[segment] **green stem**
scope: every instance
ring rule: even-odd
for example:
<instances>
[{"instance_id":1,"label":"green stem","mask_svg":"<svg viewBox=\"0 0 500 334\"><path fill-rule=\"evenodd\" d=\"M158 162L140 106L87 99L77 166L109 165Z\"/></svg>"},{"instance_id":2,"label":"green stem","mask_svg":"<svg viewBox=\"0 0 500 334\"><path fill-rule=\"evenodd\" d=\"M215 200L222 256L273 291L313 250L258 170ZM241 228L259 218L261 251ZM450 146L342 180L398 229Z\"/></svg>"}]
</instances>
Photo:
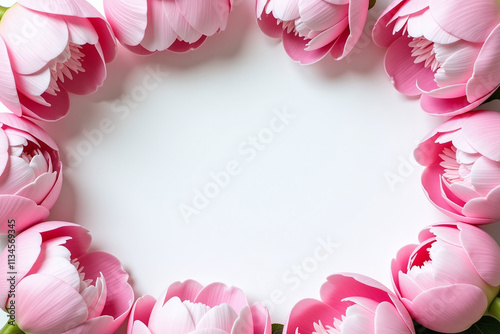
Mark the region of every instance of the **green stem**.
<instances>
[{"instance_id":1,"label":"green stem","mask_svg":"<svg viewBox=\"0 0 500 334\"><path fill-rule=\"evenodd\" d=\"M1 20L6 11L10 8L8 7L6 7L0 6L0 20Z\"/></svg>"},{"instance_id":2,"label":"green stem","mask_svg":"<svg viewBox=\"0 0 500 334\"><path fill-rule=\"evenodd\" d=\"M486 314L494 317L498 320L500 321L500 297L497 296L490 305L486 313Z\"/></svg>"},{"instance_id":3,"label":"green stem","mask_svg":"<svg viewBox=\"0 0 500 334\"><path fill-rule=\"evenodd\" d=\"M8 322L5 325L1 330L0 328L0 334L25 334L17 325L15 322L14 325L13 325Z\"/></svg>"}]
</instances>

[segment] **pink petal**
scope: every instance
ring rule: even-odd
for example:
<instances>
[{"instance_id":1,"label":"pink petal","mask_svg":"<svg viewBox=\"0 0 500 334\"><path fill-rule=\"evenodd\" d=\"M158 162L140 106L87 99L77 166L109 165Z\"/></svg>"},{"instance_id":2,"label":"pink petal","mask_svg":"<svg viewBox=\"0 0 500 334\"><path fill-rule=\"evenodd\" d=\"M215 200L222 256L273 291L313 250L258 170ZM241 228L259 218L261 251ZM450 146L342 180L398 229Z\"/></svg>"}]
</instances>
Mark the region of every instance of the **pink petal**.
<instances>
[{"instance_id":1,"label":"pink petal","mask_svg":"<svg viewBox=\"0 0 500 334\"><path fill-rule=\"evenodd\" d=\"M239 313L243 308L249 306L244 293L241 289L234 287L229 287L221 283L214 283L207 286L200 291L196 298L193 302L198 303L202 303L210 307L214 307L221 304L225 303L229 305L234 309L236 313Z\"/></svg>"},{"instance_id":2,"label":"pink petal","mask_svg":"<svg viewBox=\"0 0 500 334\"><path fill-rule=\"evenodd\" d=\"M486 197L476 198L471 200L464 205L462 212L467 218L474 218L483 220L487 220L489 222L493 222L500 221L500 186L498 186L489 193ZM463 219L461 220L465 222L469 222L467 220Z\"/></svg>"},{"instance_id":3,"label":"pink petal","mask_svg":"<svg viewBox=\"0 0 500 334\"><path fill-rule=\"evenodd\" d=\"M0 175L4 172L6 167L9 160L9 139L7 135L3 129L1 129L2 126L0 122Z\"/></svg>"},{"instance_id":4,"label":"pink petal","mask_svg":"<svg viewBox=\"0 0 500 334\"><path fill-rule=\"evenodd\" d=\"M102 316L100 317L91 319L86 321L82 324L63 333L64 334L87 334L91 333L108 334L112 334L116 331L113 318L109 316ZM151 334L150 331L146 333Z\"/></svg>"},{"instance_id":5,"label":"pink petal","mask_svg":"<svg viewBox=\"0 0 500 334\"><path fill-rule=\"evenodd\" d=\"M494 161L500 162L500 113L492 111L482 111L473 113L471 117L464 123L462 131L467 140L477 151L477 152Z\"/></svg>"},{"instance_id":6,"label":"pink petal","mask_svg":"<svg viewBox=\"0 0 500 334\"><path fill-rule=\"evenodd\" d=\"M134 328L134 330L136 326L141 327L137 323L148 325L151 313L155 305L156 300L153 296L146 295L137 299L137 300L134 304L129 317L127 334L136 333L131 329Z\"/></svg>"},{"instance_id":7,"label":"pink petal","mask_svg":"<svg viewBox=\"0 0 500 334\"><path fill-rule=\"evenodd\" d=\"M458 224L458 228L461 230L460 237L463 247L472 264L482 279L492 286L500 286L500 266L497 265L500 263L500 248L494 239L485 232L478 228L465 224Z\"/></svg>"},{"instance_id":8,"label":"pink petal","mask_svg":"<svg viewBox=\"0 0 500 334\"><path fill-rule=\"evenodd\" d=\"M291 21L296 19L300 17L299 10L301 0L272 0L273 10L272 14L278 19L282 21Z\"/></svg>"},{"instance_id":9,"label":"pink petal","mask_svg":"<svg viewBox=\"0 0 500 334\"><path fill-rule=\"evenodd\" d=\"M401 6L399 6L403 3L415 3L402 0L396 0L392 1L377 20L372 31L372 37L376 45L380 47L387 48L396 40L402 36L399 34L393 34L393 28L395 24L393 20L395 14Z\"/></svg>"},{"instance_id":10,"label":"pink petal","mask_svg":"<svg viewBox=\"0 0 500 334\"><path fill-rule=\"evenodd\" d=\"M132 289L128 282L129 275L125 272L119 260L110 254L102 252L91 252L79 257L79 261L85 275L85 279L91 279L95 282L100 273L105 277L107 293L106 303L102 311L102 315L110 315L115 319L114 328L117 329L127 316L131 309L134 298L134 294Z\"/></svg>"},{"instance_id":11,"label":"pink petal","mask_svg":"<svg viewBox=\"0 0 500 334\"><path fill-rule=\"evenodd\" d=\"M192 50L196 49L203 44L206 39L207 36L202 36L200 39L192 43L190 43L183 41L177 40L167 49L173 52L183 53Z\"/></svg>"},{"instance_id":12,"label":"pink petal","mask_svg":"<svg viewBox=\"0 0 500 334\"><path fill-rule=\"evenodd\" d=\"M439 116L453 116L461 114L471 110L480 105L490 96L486 96L472 103L468 101L466 96L459 97L455 98L436 98L423 94L420 100L420 104L423 110L428 113L432 115Z\"/></svg>"},{"instance_id":13,"label":"pink petal","mask_svg":"<svg viewBox=\"0 0 500 334\"><path fill-rule=\"evenodd\" d=\"M12 66L9 56L8 51L3 38L0 38L0 59L2 60L3 66L0 66L0 100L4 105L18 116L21 115L21 109L16 87L14 76L11 66Z\"/></svg>"},{"instance_id":14,"label":"pink petal","mask_svg":"<svg viewBox=\"0 0 500 334\"><path fill-rule=\"evenodd\" d=\"M249 307L245 307L239 314L237 318L234 322L231 329L231 334L250 334L259 333L255 327L253 323L252 313ZM260 333L264 333L262 330ZM221 327L216 327L219 328Z\"/></svg>"},{"instance_id":15,"label":"pink petal","mask_svg":"<svg viewBox=\"0 0 500 334\"><path fill-rule=\"evenodd\" d=\"M422 15L423 24L421 28L423 36L428 40L432 41L437 44L444 45L450 44L456 42L460 40L459 38L448 33L443 29L439 25L432 16L431 12L427 9ZM407 3L411 3L414 1L410 1Z\"/></svg>"},{"instance_id":16,"label":"pink petal","mask_svg":"<svg viewBox=\"0 0 500 334\"><path fill-rule=\"evenodd\" d=\"M18 233L33 225L44 221L49 215L49 210L43 206L39 206L32 200L14 195L0 195L0 217L1 221L6 221L14 219L16 222L16 232ZM7 227L5 223L0 226L0 234L7 235Z\"/></svg>"},{"instance_id":17,"label":"pink petal","mask_svg":"<svg viewBox=\"0 0 500 334\"><path fill-rule=\"evenodd\" d=\"M41 204L43 206L47 208L51 209L59 197L59 195L61 191L63 178L63 174L61 170L62 167L60 162L59 161L59 166L56 166L58 171L56 181L48 195L45 198Z\"/></svg>"},{"instance_id":18,"label":"pink petal","mask_svg":"<svg viewBox=\"0 0 500 334\"><path fill-rule=\"evenodd\" d=\"M39 126L28 120L24 118L21 118L11 114L5 113L0 113L0 122L11 127L22 131L27 133L41 141L54 150L59 150L56 144L46 131Z\"/></svg>"},{"instance_id":19,"label":"pink petal","mask_svg":"<svg viewBox=\"0 0 500 334\"><path fill-rule=\"evenodd\" d=\"M41 13L30 10L20 5L12 6L2 20L2 25L0 25L0 33L6 43L14 70L21 74L31 74L36 72L43 68L51 61L61 54L66 47L68 42L68 30L63 18L47 16ZM45 22L45 24L35 27L33 22ZM26 23L20 27L19 21ZM23 33L19 34L20 28Z\"/></svg>"},{"instance_id":20,"label":"pink petal","mask_svg":"<svg viewBox=\"0 0 500 334\"><path fill-rule=\"evenodd\" d=\"M77 0L49 0L42 2L35 0L18 0L17 2L23 6L39 12L46 13L69 16L88 17L95 17L102 18L102 16L97 9L94 8L89 2Z\"/></svg>"},{"instance_id":21,"label":"pink petal","mask_svg":"<svg viewBox=\"0 0 500 334\"><path fill-rule=\"evenodd\" d=\"M99 43L99 36L91 23L87 18L73 17L64 17L68 28L69 34L69 41L75 44L79 45L90 44L94 45Z\"/></svg>"},{"instance_id":22,"label":"pink petal","mask_svg":"<svg viewBox=\"0 0 500 334\"><path fill-rule=\"evenodd\" d=\"M306 51L308 40L301 37L295 35L293 32L289 33L283 32L283 43L286 53L295 61L299 62L300 64L307 65L314 63L320 60L326 56L330 50L332 46L332 44L327 45L319 49L312 50L310 51Z\"/></svg>"},{"instance_id":23,"label":"pink petal","mask_svg":"<svg viewBox=\"0 0 500 334\"><path fill-rule=\"evenodd\" d=\"M312 299L305 299L298 302L293 308L285 324L283 332L285 334L308 333L312 333L315 331L314 327L314 323L319 323L320 320L325 325L333 325L334 318L340 319L343 314L339 314L339 312L330 306L320 301Z\"/></svg>"},{"instance_id":24,"label":"pink petal","mask_svg":"<svg viewBox=\"0 0 500 334\"><path fill-rule=\"evenodd\" d=\"M41 204L53 187L56 182L57 178L57 173L45 173L39 177L33 182L24 187L19 191L17 193L18 196L29 198L36 202L37 204ZM46 207L49 209L52 207Z\"/></svg>"},{"instance_id":25,"label":"pink petal","mask_svg":"<svg viewBox=\"0 0 500 334\"><path fill-rule=\"evenodd\" d=\"M468 100L472 102L485 96L488 96L500 86L500 69L494 65L500 63L500 56L497 49L500 47L500 23L491 33L486 40L477 58L477 60L474 66L474 72L467 86L467 94Z\"/></svg>"},{"instance_id":26,"label":"pink petal","mask_svg":"<svg viewBox=\"0 0 500 334\"><path fill-rule=\"evenodd\" d=\"M116 36L121 43L133 46L139 44L142 40L144 36L147 23L147 1L143 0L104 0L104 10L107 19L111 25Z\"/></svg>"},{"instance_id":27,"label":"pink petal","mask_svg":"<svg viewBox=\"0 0 500 334\"><path fill-rule=\"evenodd\" d=\"M471 181L475 189L480 195L481 197L485 197L490 191L500 185L500 162L496 162L484 157L480 157L473 165L471 171Z\"/></svg>"},{"instance_id":28,"label":"pink petal","mask_svg":"<svg viewBox=\"0 0 500 334\"><path fill-rule=\"evenodd\" d=\"M131 326L130 323L127 330L127 334L152 334L148 327L143 323L139 321L135 321Z\"/></svg>"},{"instance_id":29,"label":"pink petal","mask_svg":"<svg viewBox=\"0 0 500 334\"><path fill-rule=\"evenodd\" d=\"M344 6L333 5L323 0L311 0L307 1L301 0L299 4L300 17L302 21L310 30L319 31L327 30L328 29L342 21L348 18L349 11L350 7L343 5Z\"/></svg>"},{"instance_id":30,"label":"pink petal","mask_svg":"<svg viewBox=\"0 0 500 334\"><path fill-rule=\"evenodd\" d=\"M19 326L24 332L49 333L60 333L72 328L84 322L87 317L87 307L83 299L75 289L57 278L51 276L39 274L35 274L26 277L19 282L16 287L17 292L16 305L16 320Z\"/></svg>"},{"instance_id":31,"label":"pink petal","mask_svg":"<svg viewBox=\"0 0 500 334\"><path fill-rule=\"evenodd\" d=\"M322 48L327 46L333 42L348 28L348 19L346 18L328 29L322 32L307 43L306 51L310 51Z\"/></svg>"},{"instance_id":32,"label":"pink petal","mask_svg":"<svg viewBox=\"0 0 500 334\"><path fill-rule=\"evenodd\" d=\"M163 1L163 6L164 12L169 23L174 30L182 41L189 43L194 43L200 39L204 35L195 29L186 19L183 15L178 5L177 1ZM155 2L151 2L150 5L153 3Z\"/></svg>"},{"instance_id":33,"label":"pink petal","mask_svg":"<svg viewBox=\"0 0 500 334\"><path fill-rule=\"evenodd\" d=\"M419 323L432 330L440 332L457 333L465 330L481 318L488 305L486 297L483 291L476 286L463 284L449 285L451 286L438 287L425 291L412 302L403 299L403 302L414 319Z\"/></svg>"},{"instance_id":34,"label":"pink petal","mask_svg":"<svg viewBox=\"0 0 500 334\"><path fill-rule=\"evenodd\" d=\"M194 29L206 36L211 36L220 30L224 30L226 26L230 10L230 3L226 0L214 0L210 1L202 0L190 0L192 1L175 0L176 3L184 17Z\"/></svg>"},{"instance_id":35,"label":"pink petal","mask_svg":"<svg viewBox=\"0 0 500 334\"><path fill-rule=\"evenodd\" d=\"M207 312L199 321L196 325L196 329L221 329L227 333L231 333L232 331L233 324L238 317L238 314L227 304L221 304L214 307ZM246 314L251 322L251 315L247 307L245 313L245 307L240 313ZM247 327L241 332L236 332L243 334L250 334ZM242 326L240 324L238 327Z\"/></svg>"},{"instance_id":36,"label":"pink petal","mask_svg":"<svg viewBox=\"0 0 500 334\"><path fill-rule=\"evenodd\" d=\"M275 38L281 38L283 34L283 29L281 25L277 23L279 22L271 15L273 14L267 14L263 13L263 15L259 17L257 21L260 29L267 35L270 37Z\"/></svg>"},{"instance_id":37,"label":"pink petal","mask_svg":"<svg viewBox=\"0 0 500 334\"><path fill-rule=\"evenodd\" d=\"M102 86L103 82L106 77L106 69L102 53L99 46L96 46L89 44L82 45L81 52L86 55L80 60L85 71L76 73L72 72L73 79L66 78L64 82L59 82L59 85L69 92L80 95L87 95L97 91L98 88Z\"/></svg>"},{"instance_id":38,"label":"pink petal","mask_svg":"<svg viewBox=\"0 0 500 334\"><path fill-rule=\"evenodd\" d=\"M177 39L177 34L166 18L166 12L172 4L165 1L161 1L159 2L151 2L148 12L148 24L145 33L144 38L141 42L141 46L152 52L167 50Z\"/></svg>"},{"instance_id":39,"label":"pink petal","mask_svg":"<svg viewBox=\"0 0 500 334\"><path fill-rule=\"evenodd\" d=\"M408 270L408 266L409 260L412 254L419 245L407 245L400 249L397 254L395 259L392 260L391 265L392 280L395 292L401 298L400 289L400 284L399 280L400 276L399 272L400 273L406 274Z\"/></svg>"},{"instance_id":40,"label":"pink petal","mask_svg":"<svg viewBox=\"0 0 500 334\"><path fill-rule=\"evenodd\" d=\"M347 38L344 43L343 38L341 38L337 41L331 51L333 57L338 60L344 58L355 46L358 41L364 30L366 20L368 11L369 1L367 0L360 0L358 1L351 1L349 8L349 34Z\"/></svg>"},{"instance_id":41,"label":"pink petal","mask_svg":"<svg viewBox=\"0 0 500 334\"><path fill-rule=\"evenodd\" d=\"M57 96L53 96L47 93L43 94L42 96L47 102L49 106L42 105L36 102L22 94L20 96L20 100L23 107L23 114L28 117L38 120L50 121L54 121L59 119L65 116L68 112L70 103L68 93L65 89L61 89Z\"/></svg>"},{"instance_id":42,"label":"pink petal","mask_svg":"<svg viewBox=\"0 0 500 334\"><path fill-rule=\"evenodd\" d=\"M152 312L148 327L153 333L172 334L185 334L190 333L195 330L195 325L189 311L179 298L175 297L168 300L161 308L157 309Z\"/></svg>"},{"instance_id":43,"label":"pink petal","mask_svg":"<svg viewBox=\"0 0 500 334\"><path fill-rule=\"evenodd\" d=\"M254 334L271 334L272 331L270 315L267 309L264 305L260 303L256 303L251 306L252 318L254 330Z\"/></svg>"},{"instance_id":44,"label":"pink petal","mask_svg":"<svg viewBox=\"0 0 500 334\"><path fill-rule=\"evenodd\" d=\"M411 55L411 49L408 44L412 40L406 37L401 37L389 46L385 58L385 68L395 87L398 91L406 95L413 96L420 95L421 93L416 84L419 80L433 80L434 74L430 68L425 68L422 63L416 64L414 63L414 59Z\"/></svg>"},{"instance_id":45,"label":"pink petal","mask_svg":"<svg viewBox=\"0 0 500 334\"><path fill-rule=\"evenodd\" d=\"M22 280L31 269L35 263L39 255L41 250L40 246L42 242L41 236L37 233L34 233L27 231L16 236L16 254L22 255L16 258L16 264L15 269L17 273L16 276L16 282ZM1 263L0 264L0 305L2 305L2 309L4 309L6 305L8 297L8 293L10 290L10 282L6 280L10 278L10 274L7 273L12 271L8 266L8 262L9 248L6 246L0 256Z\"/></svg>"},{"instance_id":46,"label":"pink petal","mask_svg":"<svg viewBox=\"0 0 500 334\"><path fill-rule=\"evenodd\" d=\"M430 10L437 23L445 30L451 34L465 40L472 42L483 42L499 22L500 12L500 7L497 2L489 0L478 0L473 2L467 1L445 0L429 0L429 4Z\"/></svg>"},{"instance_id":47,"label":"pink petal","mask_svg":"<svg viewBox=\"0 0 500 334\"><path fill-rule=\"evenodd\" d=\"M87 286L84 290L80 292L81 295L84 299L87 305L89 313L88 314L87 320L95 318L101 315L106 302L107 290L104 276L101 274L94 282L95 285L91 285Z\"/></svg>"},{"instance_id":48,"label":"pink petal","mask_svg":"<svg viewBox=\"0 0 500 334\"><path fill-rule=\"evenodd\" d=\"M184 282L176 282L170 285L166 293L164 301L174 297L179 297L183 301L187 300L190 301L194 301L199 292L203 289L203 286L199 283L193 280L188 280Z\"/></svg>"},{"instance_id":49,"label":"pink petal","mask_svg":"<svg viewBox=\"0 0 500 334\"><path fill-rule=\"evenodd\" d=\"M29 166L24 159L15 156L11 156L10 160L7 166L7 168L1 176L0 174L0 192L3 194L16 194L18 190L22 189L25 186L35 180L35 176L33 170Z\"/></svg>"},{"instance_id":50,"label":"pink petal","mask_svg":"<svg viewBox=\"0 0 500 334\"><path fill-rule=\"evenodd\" d=\"M445 45L435 45L436 57L440 62L441 55L445 55L441 60L442 66L435 74L436 81L439 87L443 87L460 84L467 83L473 74L474 64L479 54L480 48L475 45L468 43L456 43L451 46ZM459 97L460 95L457 96L446 96L449 97ZM461 95L465 95L465 91L461 94Z\"/></svg>"}]
</instances>

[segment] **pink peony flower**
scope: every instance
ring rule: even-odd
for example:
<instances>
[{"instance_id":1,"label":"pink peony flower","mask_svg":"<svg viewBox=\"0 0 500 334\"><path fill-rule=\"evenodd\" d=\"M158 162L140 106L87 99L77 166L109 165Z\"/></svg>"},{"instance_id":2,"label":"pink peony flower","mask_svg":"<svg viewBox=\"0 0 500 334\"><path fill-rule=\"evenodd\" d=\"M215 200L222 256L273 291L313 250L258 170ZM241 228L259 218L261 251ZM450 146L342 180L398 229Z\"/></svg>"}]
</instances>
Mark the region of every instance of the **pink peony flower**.
<instances>
[{"instance_id":1,"label":"pink peony flower","mask_svg":"<svg viewBox=\"0 0 500 334\"><path fill-rule=\"evenodd\" d=\"M309 64L319 61L329 53L337 60L344 58L354 47L362 34L366 20L369 7L369 0L257 0L256 7L256 14L260 28L267 35L274 38L282 38L285 50L292 59L302 64Z\"/></svg>"},{"instance_id":2,"label":"pink peony flower","mask_svg":"<svg viewBox=\"0 0 500 334\"><path fill-rule=\"evenodd\" d=\"M56 145L46 132L36 125L29 121L11 114L1 113L0 118L0 222L15 220L17 233L36 223L43 221L48 217L50 208L54 205L59 195L62 184L62 165L59 159L59 153ZM7 234L7 224L0 224L0 234Z\"/></svg>"},{"instance_id":3,"label":"pink peony flower","mask_svg":"<svg viewBox=\"0 0 500 334\"><path fill-rule=\"evenodd\" d=\"M420 164L427 166L422 176L422 182L425 192L432 203L444 213L456 220L474 224L482 224L494 222L500 220L500 113L492 111L476 111L457 116L441 124L424 139L415 151L415 158Z\"/></svg>"},{"instance_id":4,"label":"pink peony flower","mask_svg":"<svg viewBox=\"0 0 500 334\"><path fill-rule=\"evenodd\" d=\"M271 324L268 310L261 304L255 304L249 308L244 292L239 289L219 283L210 284L204 288L197 282L190 280L182 282L173 283L161 296L158 300L148 295L138 298L132 310L128 325L128 334L185 334L189 333L196 334L271 334Z\"/></svg>"},{"instance_id":5,"label":"pink peony flower","mask_svg":"<svg viewBox=\"0 0 500 334\"><path fill-rule=\"evenodd\" d=\"M130 50L139 54L149 54L167 49L176 52L186 52L199 47L207 37L224 30L227 24L229 14L233 6L233 0L108 0L104 0L105 14L113 29L119 41Z\"/></svg>"},{"instance_id":6,"label":"pink peony flower","mask_svg":"<svg viewBox=\"0 0 500 334\"><path fill-rule=\"evenodd\" d=\"M285 325L284 334L323 334L332 333L395 334L416 333L410 316L398 298L384 286L378 282L365 276L356 274L337 274L329 277L322 287L320 292L322 301L311 299L304 299L294 306Z\"/></svg>"},{"instance_id":7,"label":"pink peony flower","mask_svg":"<svg viewBox=\"0 0 500 334\"><path fill-rule=\"evenodd\" d=\"M18 116L22 115L40 120L54 121L66 115L69 109L69 99L68 92L81 95L93 93L103 82L106 76L105 62L109 62L115 57L116 43L110 28L99 12L84 0L54 0L50 1L28 0L18 0L16 4L7 10L1 19L0 32L0 60L1 64L0 101Z\"/></svg>"},{"instance_id":8,"label":"pink peony flower","mask_svg":"<svg viewBox=\"0 0 500 334\"><path fill-rule=\"evenodd\" d=\"M451 116L463 113L482 104L500 86L500 51L500 3L495 0L470 1L466 0L394 0L374 25L373 37L376 44L382 47L388 48L385 59L385 68L395 87L401 93L412 96L421 95L420 101L423 109L432 115Z\"/></svg>"},{"instance_id":9,"label":"pink peony flower","mask_svg":"<svg viewBox=\"0 0 500 334\"><path fill-rule=\"evenodd\" d=\"M448 333L462 332L480 319L487 309L489 305L499 292L500 278L500 248L492 237L477 227L462 223L446 223L429 227L423 230L419 236L420 245L409 245L401 249L392 263L392 276L395 289L397 294L410 313L413 319L428 328L439 332Z\"/></svg>"},{"instance_id":10,"label":"pink peony flower","mask_svg":"<svg viewBox=\"0 0 500 334\"><path fill-rule=\"evenodd\" d=\"M18 235L15 240L15 268L8 267L8 247L2 252L0 266L1 277L0 288L0 304L3 310L9 312L9 308L15 309L15 322L23 332L35 334L52 334L56 333L75 334L114 333L127 316L133 304L134 295L131 286L127 283L128 275L122 268L120 262L110 254L99 252L87 252L92 239L87 230L78 225L64 222L45 222L32 227ZM13 271L18 272L14 276L8 273Z\"/></svg>"}]
</instances>

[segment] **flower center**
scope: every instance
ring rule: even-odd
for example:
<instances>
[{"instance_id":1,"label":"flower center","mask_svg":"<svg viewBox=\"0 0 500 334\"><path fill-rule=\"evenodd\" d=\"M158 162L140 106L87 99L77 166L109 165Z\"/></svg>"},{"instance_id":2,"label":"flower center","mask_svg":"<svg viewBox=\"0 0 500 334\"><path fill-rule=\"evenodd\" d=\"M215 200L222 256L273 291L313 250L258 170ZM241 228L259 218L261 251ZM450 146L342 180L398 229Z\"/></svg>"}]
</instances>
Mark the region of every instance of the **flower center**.
<instances>
[{"instance_id":1,"label":"flower center","mask_svg":"<svg viewBox=\"0 0 500 334\"><path fill-rule=\"evenodd\" d=\"M423 37L415 38L408 44L412 49L411 56L415 58L414 63L418 64L424 62L424 67L429 69L429 66L434 73L441 67L441 64L437 61L436 56L434 49L434 43L428 40Z\"/></svg>"},{"instance_id":2,"label":"flower center","mask_svg":"<svg viewBox=\"0 0 500 334\"><path fill-rule=\"evenodd\" d=\"M472 164L463 164L458 162L456 157L457 149L452 145L451 147L447 147L443 149L443 153L439 155L442 160L440 166L444 168L444 172L443 176L451 183L462 182L466 182L470 181L470 175Z\"/></svg>"},{"instance_id":3,"label":"flower center","mask_svg":"<svg viewBox=\"0 0 500 334\"><path fill-rule=\"evenodd\" d=\"M55 96L60 91L59 86L59 82L64 83L65 78L73 79L72 70L75 74L81 72L86 72L82 65L81 59L85 56L81 51L82 46L80 45L69 42L65 50L56 58L54 63L50 70L51 74L51 80L49 85L46 91L47 93Z\"/></svg>"}]
</instances>

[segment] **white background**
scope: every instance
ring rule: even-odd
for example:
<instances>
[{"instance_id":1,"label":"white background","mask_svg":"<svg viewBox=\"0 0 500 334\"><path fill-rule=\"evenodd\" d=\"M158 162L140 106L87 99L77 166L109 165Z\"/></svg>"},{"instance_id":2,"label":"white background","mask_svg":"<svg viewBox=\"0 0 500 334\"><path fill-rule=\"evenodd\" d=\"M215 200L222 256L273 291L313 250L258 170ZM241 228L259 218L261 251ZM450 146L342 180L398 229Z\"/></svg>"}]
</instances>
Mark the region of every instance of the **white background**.
<instances>
[{"instance_id":1,"label":"white background","mask_svg":"<svg viewBox=\"0 0 500 334\"><path fill-rule=\"evenodd\" d=\"M136 295L150 294L156 297L174 281L194 279L204 284L219 281L242 288L251 302L264 301L270 307L273 322L283 323L294 304L304 297L319 298L319 288L328 275L339 272L357 272L373 277L390 287L390 262L400 247L417 241L418 231L427 225L448 220L426 200L420 185L421 167L413 165L412 151L420 139L442 120L428 116L420 109L418 99L409 99L395 91L383 69L383 51L370 42L370 29L387 1L382 1L370 11L367 28L358 48L345 60L338 62L328 58L312 66L300 66L289 59L279 41L268 38L258 30L251 1L236 3L225 32L211 38L198 50L181 55L165 51L148 57L134 55L120 47L118 56L108 69L108 77L102 89L92 96L73 98L69 116L55 124L43 125L59 144L66 167L64 184L60 199L52 211L51 219L75 222L87 227L93 235L93 249L109 252L118 257L129 272ZM222 171L235 160L240 170L206 207L186 221L180 211L180 205L193 206L196 188L201 191L212 181L210 173ZM267 131L276 113L285 111L294 116L280 133ZM260 135L269 141L254 155L249 152L249 136ZM335 249L314 257L321 244L319 239L336 243ZM146 89L142 82L154 83L150 73L161 71L157 87ZM102 122L108 123L109 132L100 134ZM101 0L89 1L102 10ZM486 228L498 235L499 227Z\"/></svg>"}]
</instances>

